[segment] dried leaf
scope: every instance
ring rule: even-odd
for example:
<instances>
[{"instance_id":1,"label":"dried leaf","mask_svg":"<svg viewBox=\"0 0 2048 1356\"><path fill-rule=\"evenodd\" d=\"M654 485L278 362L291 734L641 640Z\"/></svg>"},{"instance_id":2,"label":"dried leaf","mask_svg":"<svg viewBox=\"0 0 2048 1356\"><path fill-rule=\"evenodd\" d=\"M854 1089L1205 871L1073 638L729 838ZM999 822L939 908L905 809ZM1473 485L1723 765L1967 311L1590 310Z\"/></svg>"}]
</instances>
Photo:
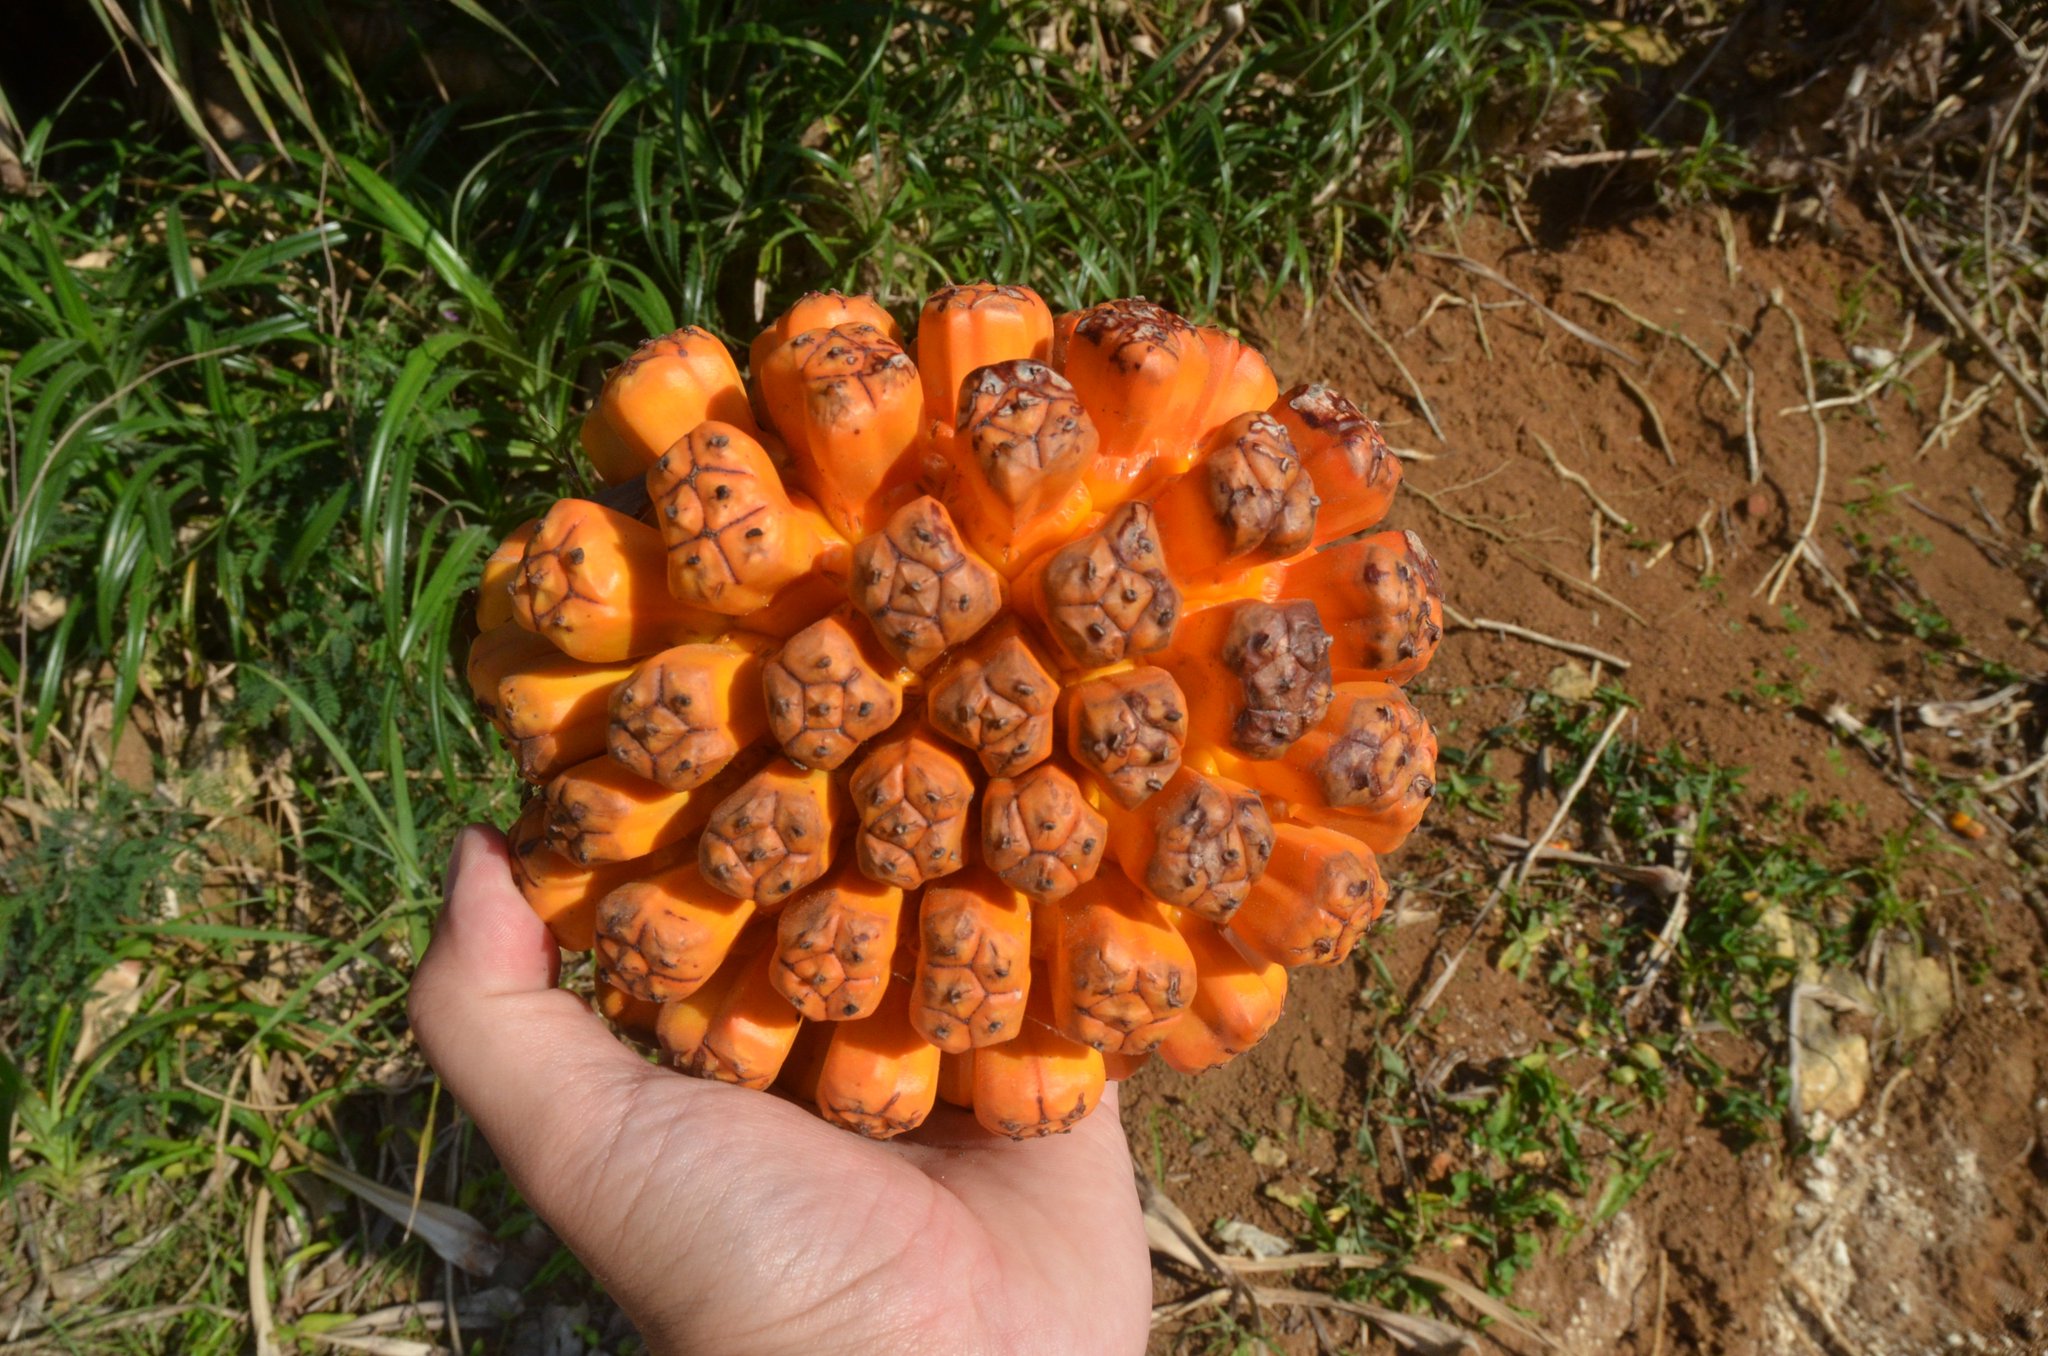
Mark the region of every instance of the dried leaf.
<instances>
[{"instance_id":1,"label":"dried leaf","mask_svg":"<svg viewBox=\"0 0 2048 1356\"><path fill-rule=\"evenodd\" d=\"M476 1219L459 1209L432 1201L420 1201L415 1209L411 1196L376 1182L317 1155L308 1159L308 1166L320 1176L354 1194L389 1217L419 1234L439 1257L473 1276L489 1276L503 1259L503 1247Z\"/></svg>"}]
</instances>

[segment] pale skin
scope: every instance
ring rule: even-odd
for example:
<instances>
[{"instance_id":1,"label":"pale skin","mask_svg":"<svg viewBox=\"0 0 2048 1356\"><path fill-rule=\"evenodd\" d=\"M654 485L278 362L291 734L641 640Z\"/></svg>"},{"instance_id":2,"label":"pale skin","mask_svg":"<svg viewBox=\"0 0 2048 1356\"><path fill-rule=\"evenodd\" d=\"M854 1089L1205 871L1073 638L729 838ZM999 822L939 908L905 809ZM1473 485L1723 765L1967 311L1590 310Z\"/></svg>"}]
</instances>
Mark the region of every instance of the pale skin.
<instances>
[{"instance_id":1,"label":"pale skin","mask_svg":"<svg viewBox=\"0 0 2048 1356\"><path fill-rule=\"evenodd\" d=\"M877 1144L826 1123L782 1098L683 1076L634 1054L577 996L556 986L560 954L513 884L501 834L475 826L458 837L448 871L445 908L410 995L411 1022L427 1058L529 1201L627 1313L655 1352L755 1356L914 1353L1119 1356L1145 1350L1151 1290L1145 1235L1113 1084L1099 1109L1068 1134L1018 1144L986 1133L965 1113L941 1104L924 1127L899 1140Z\"/></svg>"}]
</instances>

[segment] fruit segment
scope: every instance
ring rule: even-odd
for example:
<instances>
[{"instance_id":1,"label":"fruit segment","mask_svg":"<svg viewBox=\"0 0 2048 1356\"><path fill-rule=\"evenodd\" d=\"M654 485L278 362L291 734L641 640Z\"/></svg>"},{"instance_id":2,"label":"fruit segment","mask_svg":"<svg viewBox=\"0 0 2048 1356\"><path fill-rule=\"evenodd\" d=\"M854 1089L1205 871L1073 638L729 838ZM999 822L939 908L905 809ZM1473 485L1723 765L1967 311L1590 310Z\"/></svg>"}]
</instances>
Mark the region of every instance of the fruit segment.
<instances>
[{"instance_id":1,"label":"fruit segment","mask_svg":"<svg viewBox=\"0 0 2048 1356\"><path fill-rule=\"evenodd\" d=\"M715 807L698 842L697 860L706 879L730 895L754 901L764 909L780 908L799 889L821 877L830 865L837 829L845 820L845 794L827 771L799 769L779 760L756 773Z\"/></svg>"},{"instance_id":2,"label":"fruit segment","mask_svg":"<svg viewBox=\"0 0 2048 1356\"><path fill-rule=\"evenodd\" d=\"M1104 1070L1107 1082L1121 1082L1132 1076L1153 1058L1150 1054L1133 1056L1117 1054L1103 1053Z\"/></svg>"},{"instance_id":3,"label":"fruit segment","mask_svg":"<svg viewBox=\"0 0 2048 1356\"><path fill-rule=\"evenodd\" d=\"M1219 923L1229 919L1265 868L1273 843L1273 825L1256 790L1185 766L1158 793L1134 811L1108 806L1112 852L1128 879L1159 900Z\"/></svg>"},{"instance_id":4,"label":"fruit segment","mask_svg":"<svg viewBox=\"0 0 2048 1356\"><path fill-rule=\"evenodd\" d=\"M485 561L482 567L474 616L478 633L487 633L513 620L511 589L523 562L526 545L538 528L539 520L534 518L514 529Z\"/></svg>"},{"instance_id":5,"label":"fruit segment","mask_svg":"<svg viewBox=\"0 0 2048 1356\"><path fill-rule=\"evenodd\" d=\"M657 1003L686 997L707 981L724 959L755 910L751 901L738 900L706 883L695 861L687 861L617 888L605 897L597 909L595 958L600 981L640 1000Z\"/></svg>"},{"instance_id":6,"label":"fruit segment","mask_svg":"<svg viewBox=\"0 0 2048 1356\"><path fill-rule=\"evenodd\" d=\"M724 992L706 1024L700 1042L679 1061L685 1072L757 1089L766 1089L774 1080L791 1050L803 1020L775 987L771 978L780 969L772 940L739 963L732 986Z\"/></svg>"},{"instance_id":7,"label":"fruit segment","mask_svg":"<svg viewBox=\"0 0 2048 1356\"><path fill-rule=\"evenodd\" d=\"M1096 875L1108 841L1108 822L1089 803L1070 772L1048 762L1017 778L994 778L987 784L982 801L982 861L1009 885L1041 905L1061 899Z\"/></svg>"},{"instance_id":8,"label":"fruit segment","mask_svg":"<svg viewBox=\"0 0 2048 1356\"><path fill-rule=\"evenodd\" d=\"M666 548L666 579L672 596L721 615L744 616L765 607L785 585L841 560L846 547L815 507L790 498L763 446L747 431L729 423L709 422L696 426L652 463L646 473L648 492Z\"/></svg>"},{"instance_id":9,"label":"fruit segment","mask_svg":"<svg viewBox=\"0 0 2048 1356\"><path fill-rule=\"evenodd\" d=\"M588 665L556 653L504 676L496 685L495 723L512 747L523 778L536 782L546 781L573 765L596 755L605 745L614 690L633 672L629 664Z\"/></svg>"},{"instance_id":10,"label":"fruit segment","mask_svg":"<svg viewBox=\"0 0 2048 1356\"><path fill-rule=\"evenodd\" d=\"M915 367L894 338L872 323L858 322L800 332L769 353L755 372L768 417L789 447L796 476L841 535L855 540L878 528L886 512L885 495L913 479L917 469L912 449L920 430L922 393Z\"/></svg>"},{"instance_id":11,"label":"fruit segment","mask_svg":"<svg viewBox=\"0 0 2048 1356\"><path fill-rule=\"evenodd\" d=\"M1021 1030L1029 982L1032 908L1005 886L978 873L924 891L919 908L918 949L908 1007L909 1021L935 1047L953 1054L1010 1040Z\"/></svg>"},{"instance_id":12,"label":"fruit segment","mask_svg":"<svg viewBox=\"0 0 2048 1356\"><path fill-rule=\"evenodd\" d=\"M644 1045L655 1043L660 1005L639 999L600 981L594 991L593 1004L597 1012L631 1040Z\"/></svg>"},{"instance_id":13,"label":"fruit segment","mask_svg":"<svg viewBox=\"0 0 2048 1356\"><path fill-rule=\"evenodd\" d=\"M1377 424L1365 416L1352 402L1325 385L1311 384L1293 387L1270 406L1270 412L1287 430L1320 501L1313 543L1319 546L1374 526L1386 515L1403 476L1401 463L1389 450Z\"/></svg>"},{"instance_id":14,"label":"fruit segment","mask_svg":"<svg viewBox=\"0 0 2048 1356\"><path fill-rule=\"evenodd\" d=\"M1013 631L990 635L960 655L937 675L927 694L927 719L940 734L973 752L990 775L1014 775L1038 764L1050 754L1059 686L1029 645Z\"/></svg>"},{"instance_id":15,"label":"fruit segment","mask_svg":"<svg viewBox=\"0 0 2048 1356\"><path fill-rule=\"evenodd\" d=\"M665 864L663 857L586 865L576 863L547 845L545 828L546 802L541 796L530 800L507 835L514 881L531 908L548 927L562 950L587 951L594 947L596 910L600 901L614 889Z\"/></svg>"},{"instance_id":16,"label":"fruit segment","mask_svg":"<svg viewBox=\"0 0 2048 1356\"><path fill-rule=\"evenodd\" d=\"M1202 578L1239 558L1276 559L1292 555L1309 547L1317 514L1316 494L1281 424L1263 412L1241 415L1220 426L1204 444L1201 460L1186 473L1167 482L1151 500L1170 574L1181 581Z\"/></svg>"},{"instance_id":17,"label":"fruit segment","mask_svg":"<svg viewBox=\"0 0 2048 1356\"><path fill-rule=\"evenodd\" d=\"M1267 410L1279 396L1278 384L1266 360L1257 350L1218 328L1203 326L1196 330L1208 353L1209 394L1194 429L1195 440L1200 443L1221 426L1244 414Z\"/></svg>"},{"instance_id":18,"label":"fruit segment","mask_svg":"<svg viewBox=\"0 0 2048 1356\"><path fill-rule=\"evenodd\" d=\"M527 629L547 637L562 652L589 662L613 662L649 654L694 634L710 634L721 622L672 598L667 591L665 553L659 531L646 524L591 501L567 498L556 502L541 519L527 547L512 592L514 619Z\"/></svg>"},{"instance_id":19,"label":"fruit segment","mask_svg":"<svg viewBox=\"0 0 2048 1356\"><path fill-rule=\"evenodd\" d=\"M1019 608L1030 612L1052 638L1066 662L1076 669L1092 669L1155 652L1169 643L1181 610L1180 593L1168 575L1157 524L1149 506L1138 502L1117 507L1094 530L1033 563L1018 580L1015 595Z\"/></svg>"},{"instance_id":20,"label":"fruit segment","mask_svg":"<svg viewBox=\"0 0 2048 1356\"><path fill-rule=\"evenodd\" d=\"M1440 573L1436 563L1413 532L1385 532L1324 550L1285 567L1282 588L1287 597L1315 599L1321 618L1332 634L1331 662L1336 667L1357 671L1356 677L1403 684L1427 667L1443 636Z\"/></svg>"},{"instance_id":21,"label":"fruit segment","mask_svg":"<svg viewBox=\"0 0 2048 1356\"><path fill-rule=\"evenodd\" d=\"M580 864L623 861L647 855L699 832L713 809L751 768L736 758L721 775L689 791L673 792L635 775L608 756L597 756L560 774L546 787L546 839L548 846Z\"/></svg>"},{"instance_id":22,"label":"fruit segment","mask_svg":"<svg viewBox=\"0 0 2048 1356\"><path fill-rule=\"evenodd\" d=\"M950 515L938 500L925 495L895 511L882 531L860 542L853 550L850 588L853 603L867 618L880 642L905 666L922 672L949 649L969 639L1001 611L1001 582L995 571L965 550Z\"/></svg>"},{"instance_id":23,"label":"fruit segment","mask_svg":"<svg viewBox=\"0 0 2048 1356\"><path fill-rule=\"evenodd\" d=\"M641 663L609 696L607 747L611 757L632 773L673 791L689 791L721 771L739 752L759 739L766 729L759 656L754 649L731 643L693 643L667 649Z\"/></svg>"},{"instance_id":24,"label":"fruit segment","mask_svg":"<svg viewBox=\"0 0 2048 1356\"><path fill-rule=\"evenodd\" d=\"M1079 314L1063 347L1061 370L1095 420L1101 439L1097 458L1085 471L1085 482L1098 507L1110 507L1187 468L1196 423L1208 399L1209 352L1195 328L1176 314L1140 298L1101 303Z\"/></svg>"},{"instance_id":25,"label":"fruit segment","mask_svg":"<svg viewBox=\"0 0 2048 1356\"><path fill-rule=\"evenodd\" d=\"M1018 360L1044 360L1051 350L1052 316L1043 299L1027 287L982 282L942 287L927 299L920 314L914 347L927 419L951 426L962 404L962 387L970 374L990 365Z\"/></svg>"},{"instance_id":26,"label":"fruit segment","mask_svg":"<svg viewBox=\"0 0 2048 1356\"><path fill-rule=\"evenodd\" d=\"M1232 941L1231 934L1204 920L1184 915L1174 920L1193 957L1197 977L1186 1013L1169 1028L1157 1049L1158 1056L1177 1072L1193 1075L1220 1066L1262 1040L1282 1014L1287 988L1287 971L1281 964L1248 956Z\"/></svg>"},{"instance_id":27,"label":"fruit segment","mask_svg":"<svg viewBox=\"0 0 2048 1356\"><path fill-rule=\"evenodd\" d=\"M507 624L480 633L471 640L465 660L465 676L473 697L486 717L495 723L499 715L499 685L511 674L564 656L548 640L517 624Z\"/></svg>"},{"instance_id":28,"label":"fruit segment","mask_svg":"<svg viewBox=\"0 0 2048 1356\"><path fill-rule=\"evenodd\" d=\"M863 625L835 614L798 631L762 670L769 729L788 757L804 766L833 769L847 761L862 743L892 726L902 711L902 683L893 660L884 656Z\"/></svg>"},{"instance_id":29,"label":"fruit segment","mask_svg":"<svg viewBox=\"0 0 2048 1356\"><path fill-rule=\"evenodd\" d=\"M734 361L722 342L705 330L692 326L646 341L611 373L581 431L581 443L601 481L619 485L640 475L677 440L708 419L753 426L746 393Z\"/></svg>"},{"instance_id":30,"label":"fruit segment","mask_svg":"<svg viewBox=\"0 0 2048 1356\"><path fill-rule=\"evenodd\" d=\"M1091 772L1107 793L1124 809L1133 809L1164 787L1179 770L1188 731L1188 700L1167 669L1143 665L1077 683L1066 691L1067 748L1072 757Z\"/></svg>"},{"instance_id":31,"label":"fruit segment","mask_svg":"<svg viewBox=\"0 0 2048 1356\"><path fill-rule=\"evenodd\" d=\"M1095 1109L1105 1082L1103 1054L1060 1033L1051 1021L1049 998L1035 975L1022 1029L1014 1040L975 1049L972 1064L973 1109L978 1122L989 1131L1018 1140L1069 1131Z\"/></svg>"},{"instance_id":32,"label":"fruit segment","mask_svg":"<svg viewBox=\"0 0 2048 1356\"><path fill-rule=\"evenodd\" d=\"M999 362L973 371L960 392L957 416L937 440L950 467L946 495L972 548L1007 576L1040 551L1070 537L1093 504L1080 478L1095 457L1099 441L1095 426L1065 378L1041 361Z\"/></svg>"},{"instance_id":33,"label":"fruit segment","mask_svg":"<svg viewBox=\"0 0 2048 1356\"><path fill-rule=\"evenodd\" d=\"M882 742L867 751L847 783L860 826L855 839L855 857L861 871L871 879L910 891L962 867L962 845L974 792L973 781L962 759L927 735L914 731Z\"/></svg>"},{"instance_id":34,"label":"fruit segment","mask_svg":"<svg viewBox=\"0 0 2048 1356\"><path fill-rule=\"evenodd\" d=\"M1329 825L1362 839L1375 853L1395 852L1422 817L1433 795L1437 744L1432 730L1398 687L1377 682L1342 682L1335 685L1329 714L1281 759L1270 763L1239 763L1232 770L1285 801L1284 814L1290 818Z\"/></svg>"},{"instance_id":35,"label":"fruit segment","mask_svg":"<svg viewBox=\"0 0 2048 1356\"><path fill-rule=\"evenodd\" d=\"M686 1072L692 1072L715 1017L738 985L748 960L757 963L762 939L751 939L741 956L718 969L711 979L684 998L665 1002L658 1007L655 1025L655 1041L667 1062Z\"/></svg>"},{"instance_id":36,"label":"fruit segment","mask_svg":"<svg viewBox=\"0 0 2048 1356\"><path fill-rule=\"evenodd\" d=\"M817 1107L825 1119L874 1139L888 1139L921 1125L936 1103L941 1052L912 1025L900 981L871 1016L834 1023L814 1094Z\"/></svg>"},{"instance_id":37,"label":"fruit segment","mask_svg":"<svg viewBox=\"0 0 2048 1356\"><path fill-rule=\"evenodd\" d=\"M1101 877L1043 913L1050 926L1046 973L1054 1022L1066 1036L1106 1053L1133 1055L1149 1053L1179 1019L1195 987L1195 962L1185 942L1171 925L1160 905L1118 877Z\"/></svg>"},{"instance_id":38,"label":"fruit segment","mask_svg":"<svg viewBox=\"0 0 2048 1356\"><path fill-rule=\"evenodd\" d=\"M1229 929L1253 954L1286 966L1339 963L1347 957L1356 941L1380 914L1388 894L1373 851L1362 842L1337 830L1284 822L1275 825L1275 848L1266 873L1252 888L1245 903L1230 920Z\"/></svg>"},{"instance_id":39,"label":"fruit segment","mask_svg":"<svg viewBox=\"0 0 2048 1356\"><path fill-rule=\"evenodd\" d=\"M805 332L849 324L870 324L896 343L901 344L903 335L895 319L870 295L825 290L806 292L752 342L749 353L749 370L758 379L772 353L790 340Z\"/></svg>"},{"instance_id":40,"label":"fruit segment","mask_svg":"<svg viewBox=\"0 0 2048 1356\"><path fill-rule=\"evenodd\" d=\"M939 1100L958 1108L971 1110L973 1103L973 1051L958 1054L942 1053L937 1088Z\"/></svg>"},{"instance_id":41,"label":"fruit segment","mask_svg":"<svg viewBox=\"0 0 2048 1356\"><path fill-rule=\"evenodd\" d=\"M1205 747L1221 743L1244 758L1262 760L1279 757L1323 717L1330 702L1333 681L1329 659L1331 639L1322 626L1316 604L1303 598L1273 603L1251 600L1228 603L1189 614L1178 628L1174 645L1155 661L1177 677L1191 704L1193 729Z\"/></svg>"},{"instance_id":42,"label":"fruit segment","mask_svg":"<svg viewBox=\"0 0 2048 1356\"><path fill-rule=\"evenodd\" d=\"M798 897L779 915L772 976L775 989L804 1016L816 1020L851 1020L873 1013L887 984L903 905L903 892L842 868L828 882Z\"/></svg>"}]
</instances>

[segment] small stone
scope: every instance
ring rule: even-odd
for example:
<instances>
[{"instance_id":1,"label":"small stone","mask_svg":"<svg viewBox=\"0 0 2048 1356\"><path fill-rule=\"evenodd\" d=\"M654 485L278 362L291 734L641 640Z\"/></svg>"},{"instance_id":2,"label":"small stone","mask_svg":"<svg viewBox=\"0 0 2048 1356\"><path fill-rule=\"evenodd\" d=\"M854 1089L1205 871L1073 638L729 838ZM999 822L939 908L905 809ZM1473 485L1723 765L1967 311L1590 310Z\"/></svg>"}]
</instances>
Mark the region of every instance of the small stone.
<instances>
[{"instance_id":1,"label":"small stone","mask_svg":"<svg viewBox=\"0 0 2048 1356\"><path fill-rule=\"evenodd\" d=\"M1220 1222L1213 1228L1213 1233L1222 1250L1236 1255L1257 1258L1285 1256L1292 1248L1286 1240L1243 1220L1229 1219Z\"/></svg>"},{"instance_id":2,"label":"small stone","mask_svg":"<svg viewBox=\"0 0 2048 1356\"><path fill-rule=\"evenodd\" d=\"M1275 1170L1285 1169L1289 1163L1289 1156L1279 1143L1267 1136L1260 1136L1251 1151L1250 1155L1253 1161L1260 1166Z\"/></svg>"}]
</instances>

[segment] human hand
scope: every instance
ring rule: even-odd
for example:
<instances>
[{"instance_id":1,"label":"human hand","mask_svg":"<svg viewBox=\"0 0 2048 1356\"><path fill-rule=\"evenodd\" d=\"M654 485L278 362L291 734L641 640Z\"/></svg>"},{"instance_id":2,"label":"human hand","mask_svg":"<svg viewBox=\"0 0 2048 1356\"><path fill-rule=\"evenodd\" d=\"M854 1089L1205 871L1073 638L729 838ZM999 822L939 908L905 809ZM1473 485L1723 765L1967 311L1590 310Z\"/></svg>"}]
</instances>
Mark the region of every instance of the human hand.
<instances>
[{"instance_id":1,"label":"human hand","mask_svg":"<svg viewBox=\"0 0 2048 1356\"><path fill-rule=\"evenodd\" d=\"M459 836L450 859L445 908L410 995L411 1024L431 1065L481 1130L523 1195L602 1283L656 1351L741 1356L830 1356L834 1353L1135 1353L1144 1350L1149 1319L1150 1267L1130 1158L1111 1084L1097 1110L1066 1135L1015 1143L983 1131L969 1114L941 1103L921 1129L893 1142L869 1142L773 1095L688 1077L649 1063L619 1042L580 998L556 986L560 953L513 883L503 835L474 827Z\"/></svg>"}]
</instances>

